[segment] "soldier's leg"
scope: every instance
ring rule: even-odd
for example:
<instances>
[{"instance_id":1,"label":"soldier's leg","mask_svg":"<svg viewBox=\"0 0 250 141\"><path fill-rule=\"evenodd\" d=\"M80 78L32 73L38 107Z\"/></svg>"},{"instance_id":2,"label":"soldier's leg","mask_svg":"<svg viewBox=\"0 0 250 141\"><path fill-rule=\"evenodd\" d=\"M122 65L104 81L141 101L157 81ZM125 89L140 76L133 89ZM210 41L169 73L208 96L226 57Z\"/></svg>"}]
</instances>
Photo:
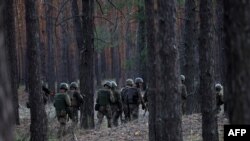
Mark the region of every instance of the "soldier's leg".
<instances>
[{"instance_id":1,"label":"soldier's leg","mask_svg":"<svg viewBox=\"0 0 250 141\"><path fill-rule=\"evenodd\" d=\"M118 120L120 115L119 111L117 111L114 113L113 120L113 124L114 126L118 126Z\"/></svg>"},{"instance_id":2,"label":"soldier's leg","mask_svg":"<svg viewBox=\"0 0 250 141\"><path fill-rule=\"evenodd\" d=\"M60 125L58 133L58 137L61 141L61 139L66 133L66 126L67 116L63 116L65 117L59 117L58 119L60 123Z\"/></svg>"},{"instance_id":3,"label":"soldier's leg","mask_svg":"<svg viewBox=\"0 0 250 141\"><path fill-rule=\"evenodd\" d=\"M103 119L104 116L102 112L98 111L97 116L98 120L97 125L97 129L100 129Z\"/></svg>"},{"instance_id":4,"label":"soldier's leg","mask_svg":"<svg viewBox=\"0 0 250 141\"><path fill-rule=\"evenodd\" d=\"M108 128L111 128L112 126L112 111L110 107L107 107L106 112L105 114L108 122Z\"/></svg>"},{"instance_id":5,"label":"soldier's leg","mask_svg":"<svg viewBox=\"0 0 250 141\"><path fill-rule=\"evenodd\" d=\"M114 126L118 126L118 120L120 115L119 112L118 106L113 106L112 109L112 122Z\"/></svg>"},{"instance_id":6,"label":"soldier's leg","mask_svg":"<svg viewBox=\"0 0 250 141\"><path fill-rule=\"evenodd\" d=\"M70 130L72 136L71 139L73 141L77 141L77 136L76 138L75 132L77 127L78 119L78 109L77 108L73 108L72 113L72 122Z\"/></svg>"},{"instance_id":7,"label":"soldier's leg","mask_svg":"<svg viewBox=\"0 0 250 141\"><path fill-rule=\"evenodd\" d=\"M126 105L124 105L123 110L125 118L125 123L129 121L130 121L130 108Z\"/></svg>"},{"instance_id":8,"label":"soldier's leg","mask_svg":"<svg viewBox=\"0 0 250 141\"><path fill-rule=\"evenodd\" d=\"M130 106L131 108L132 120L138 119L139 115L139 106L134 104L131 104Z\"/></svg>"}]
</instances>

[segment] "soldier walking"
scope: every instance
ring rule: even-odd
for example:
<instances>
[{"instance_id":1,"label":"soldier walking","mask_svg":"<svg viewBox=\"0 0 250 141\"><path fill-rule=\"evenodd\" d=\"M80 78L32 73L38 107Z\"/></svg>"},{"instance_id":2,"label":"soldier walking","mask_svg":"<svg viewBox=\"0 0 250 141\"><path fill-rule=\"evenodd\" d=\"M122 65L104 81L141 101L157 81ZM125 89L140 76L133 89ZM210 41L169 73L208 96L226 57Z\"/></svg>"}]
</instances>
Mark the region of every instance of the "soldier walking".
<instances>
[{"instance_id":1,"label":"soldier walking","mask_svg":"<svg viewBox=\"0 0 250 141\"><path fill-rule=\"evenodd\" d=\"M111 90L112 86L111 82L107 81L103 86L105 87L97 92L97 97L96 101L95 110L98 111L97 115L98 121L97 125L97 129L99 129L102 123L104 116L106 116L108 123L108 127L111 128L112 126L112 121L111 123L112 118L111 103L115 101L114 100L113 94Z\"/></svg>"},{"instance_id":2,"label":"soldier walking","mask_svg":"<svg viewBox=\"0 0 250 141\"><path fill-rule=\"evenodd\" d=\"M114 126L118 126L118 120L120 116L121 118L122 110L122 105L120 92L116 89L117 87L117 85L115 81L110 82L112 83L112 87L111 89L114 96L114 102L111 103L112 115L112 122Z\"/></svg>"},{"instance_id":3,"label":"soldier walking","mask_svg":"<svg viewBox=\"0 0 250 141\"><path fill-rule=\"evenodd\" d=\"M139 90L135 87L133 87L134 83L135 82L131 79L127 79L126 82L126 87L122 89L121 94L123 106L124 116L125 114L125 120L126 122L131 120L138 119L139 113L139 105L142 104L145 108L142 97Z\"/></svg>"},{"instance_id":4,"label":"soldier walking","mask_svg":"<svg viewBox=\"0 0 250 141\"><path fill-rule=\"evenodd\" d=\"M60 88L59 93L56 94L54 100L54 106L56 111L56 115L58 120L60 124L60 126L58 132L58 136L61 141L62 137L66 134L66 123L68 118L69 108L71 106L71 102L69 97L67 93L68 89L68 84L66 83L61 83L59 87Z\"/></svg>"},{"instance_id":5,"label":"soldier walking","mask_svg":"<svg viewBox=\"0 0 250 141\"><path fill-rule=\"evenodd\" d=\"M69 96L71 101L70 114L69 116L72 121L72 124L70 129L73 134L74 141L75 140L77 140L75 135L75 131L78 123L78 111L80 108L80 106L83 102L83 98L81 94L79 93L78 88L78 84L76 82L72 82L70 85L70 87Z\"/></svg>"},{"instance_id":6,"label":"soldier walking","mask_svg":"<svg viewBox=\"0 0 250 141\"><path fill-rule=\"evenodd\" d=\"M215 85L216 96L216 100L217 112L218 114L221 110L221 105L225 104L224 103L223 96L223 86L222 85L218 83L218 84Z\"/></svg>"}]
</instances>

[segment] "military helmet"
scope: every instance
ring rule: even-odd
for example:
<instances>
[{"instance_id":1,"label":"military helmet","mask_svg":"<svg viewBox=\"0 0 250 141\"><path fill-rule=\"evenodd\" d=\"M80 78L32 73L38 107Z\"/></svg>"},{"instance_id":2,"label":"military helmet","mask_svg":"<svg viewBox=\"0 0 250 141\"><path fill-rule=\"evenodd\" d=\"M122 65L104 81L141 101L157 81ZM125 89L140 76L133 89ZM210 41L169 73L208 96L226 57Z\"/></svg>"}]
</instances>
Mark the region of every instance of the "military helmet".
<instances>
[{"instance_id":1,"label":"military helmet","mask_svg":"<svg viewBox=\"0 0 250 141\"><path fill-rule=\"evenodd\" d=\"M221 91L223 88L223 86L219 83L218 82L215 86L215 90L217 91Z\"/></svg>"},{"instance_id":2,"label":"military helmet","mask_svg":"<svg viewBox=\"0 0 250 141\"><path fill-rule=\"evenodd\" d=\"M78 86L77 82L73 82L70 84L70 88L74 88L77 89L78 87Z\"/></svg>"},{"instance_id":3,"label":"military helmet","mask_svg":"<svg viewBox=\"0 0 250 141\"><path fill-rule=\"evenodd\" d=\"M144 82L142 78L138 77L135 79L135 83L143 83Z\"/></svg>"},{"instance_id":4,"label":"military helmet","mask_svg":"<svg viewBox=\"0 0 250 141\"><path fill-rule=\"evenodd\" d=\"M134 83L133 79L127 79L126 81L126 85L131 85L131 87Z\"/></svg>"},{"instance_id":5,"label":"military helmet","mask_svg":"<svg viewBox=\"0 0 250 141\"><path fill-rule=\"evenodd\" d=\"M112 88L112 83L110 81L106 81L103 86L107 86L111 88Z\"/></svg>"},{"instance_id":6,"label":"military helmet","mask_svg":"<svg viewBox=\"0 0 250 141\"><path fill-rule=\"evenodd\" d=\"M113 88L117 87L117 83L115 81L111 81L112 85L112 89Z\"/></svg>"},{"instance_id":7,"label":"military helmet","mask_svg":"<svg viewBox=\"0 0 250 141\"><path fill-rule=\"evenodd\" d=\"M68 84L66 83L60 83L59 89L60 88L61 89L68 90L69 88Z\"/></svg>"},{"instance_id":8,"label":"military helmet","mask_svg":"<svg viewBox=\"0 0 250 141\"><path fill-rule=\"evenodd\" d=\"M185 81L185 76L184 75L180 75L181 81Z\"/></svg>"}]
</instances>

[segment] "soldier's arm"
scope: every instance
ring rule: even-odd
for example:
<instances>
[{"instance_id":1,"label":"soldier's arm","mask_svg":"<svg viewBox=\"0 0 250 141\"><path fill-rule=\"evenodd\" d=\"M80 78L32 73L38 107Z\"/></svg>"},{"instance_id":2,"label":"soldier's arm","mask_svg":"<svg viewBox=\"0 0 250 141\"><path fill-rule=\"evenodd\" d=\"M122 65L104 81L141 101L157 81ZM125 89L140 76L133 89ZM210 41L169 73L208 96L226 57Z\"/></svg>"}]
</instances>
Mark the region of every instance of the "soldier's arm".
<instances>
[{"instance_id":1,"label":"soldier's arm","mask_svg":"<svg viewBox=\"0 0 250 141\"><path fill-rule=\"evenodd\" d=\"M121 111L122 109L122 101L120 92L117 91L118 102L118 106Z\"/></svg>"},{"instance_id":2,"label":"soldier's arm","mask_svg":"<svg viewBox=\"0 0 250 141\"><path fill-rule=\"evenodd\" d=\"M143 104L142 105L142 108L145 109L145 104L140 91L138 90L139 99L139 103Z\"/></svg>"},{"instance_id":3,"label":"soldier's arm","mask_svg":"<svg viewBox=\"0 0 250 141\"><path fill-rule=\"evenodd\" d=\"M71 106L71 102L70 98L66 93L65 98L66 104L69 106Z\"/></svg>"},{"instance_id":4,"label":"soldier's arm","mask_svg":"<svg viewBox=\"0 0 250 141\"><path fill-rule=\"evenodd\" d=\"M110 90L109 96L110 100L111 103L115 102L115 100L113 92Z\"/></svg>"},{"instance_id":5,"label":"soldier's arm","mask_svg":"<svg viewBox=\"0 0 250 141\"><path fill-rule=\"evenodd\" d=\"M83 98L80 93L76 92L75 91L74 96L77 100L79 100L80 103L83 103L84 99L83 101Z\"/></svg>"},{"instance_id":6,"label":"soldier's arm","mask_svg":"<svg viewBox=\"0 0 250 141\"><path fill-rule=\"evenodd\" d=\"M182 97L183 99L187 99L187 90L185 86L183 84L182 89Z\"/></svg>"}]
</instances>

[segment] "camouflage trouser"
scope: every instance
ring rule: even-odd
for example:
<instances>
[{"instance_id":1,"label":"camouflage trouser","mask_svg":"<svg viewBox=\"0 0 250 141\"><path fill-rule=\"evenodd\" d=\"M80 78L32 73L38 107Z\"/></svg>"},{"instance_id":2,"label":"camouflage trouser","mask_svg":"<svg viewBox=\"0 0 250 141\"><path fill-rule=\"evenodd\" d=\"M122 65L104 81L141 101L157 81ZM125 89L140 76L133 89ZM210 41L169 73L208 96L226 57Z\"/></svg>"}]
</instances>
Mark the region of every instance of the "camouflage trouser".
<instances>
[{"instance_id":1,"label":"camouflage trouser","mask_svg":"<svg viewBox=\"0 0 250 141\"><path fill-rule=\"evenodd\" d=\"M138 119L139 115L139 105L137 104L129 104L131 111L132 120Z\"/></svg>"},{"instance_id":2,"label":"camouflage trouser","mask_svg":"<svg viewBox=\"0 0 250 141\"><path fill-rule=\"evenodd\" d=\"M118 126L118 120L121 114L121 109L119 109L119 106L115 104L116 105L111 105L112 113L112 122L114 126Z\"/></svg>"},{"instance_id":3,"label":"camouflage trouser","mask_svg":"<svg viewBox=\"0 0 250 141\"><path fill-rule=\"evenodd\" d=\"M109 129L112 125L111 118L112 120L112 113L111 108L108 104L108 106L100 106L100 107L97 114L98 121L97 125L97 129L99 129L102 123L104 116L106 116L108 123L108 125Z\"/></svg>"},{"instance_id":4,"label":"camouflage trouser","mask_svg":"<svg viewBox=\"0 0 250 141\"><path fill-rule=\"evenodd\" d=\"M70 132L71 131L74 133L78 123L78 107L70 107L70 119L72 120L72 124L70 128Z\"/></svg>"},{"instance_id":5,"label":"camouflage trouser","mask_svg":"<svg viewBox=\"0 0 250 141\"><path fill-rule=\"evenodd\" d=\"M66 127L67 117L68 119L66 111L60 111L62 112L57 112L57 118L60 124L60 125L57 136L58 136L59 140L60 139L66 134Z\"/></svg>"},{"instance_id":6,"label":"camouflage trouser","mask_svg":"<svg viewBox=\"0 0 250 141\"><path fill-rule=\"evenodd\" d=\"M131 120L132 117L132 120L137 119L138 119L139 111L139 105L137 104L124 104L123 109L125 117L125 120L126 122Z\"/></svg>"}]
</instances>

